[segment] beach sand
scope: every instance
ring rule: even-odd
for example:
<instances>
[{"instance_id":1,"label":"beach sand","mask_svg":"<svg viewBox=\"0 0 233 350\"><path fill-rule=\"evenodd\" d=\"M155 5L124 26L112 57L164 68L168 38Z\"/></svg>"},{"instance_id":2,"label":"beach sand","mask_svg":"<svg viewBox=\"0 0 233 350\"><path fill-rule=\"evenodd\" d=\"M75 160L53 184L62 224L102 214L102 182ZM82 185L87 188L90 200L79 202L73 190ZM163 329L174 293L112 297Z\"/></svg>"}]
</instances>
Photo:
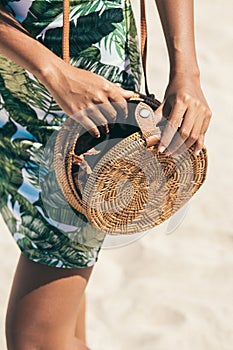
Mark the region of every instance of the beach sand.
<instances>
[{"instance_id":1,"label":"beach sand","mask_svg":"<svg viewBox=\"0 0 233 350\"><path fill-rule=\"evenodd\" d=\"M231 0L197 0L196 5L196 39L203 89L213 112L213 116L206 140L209 156L209 167L207 182L190 203L188 210L178 228L167 235L168 222L150 232L136 242L117 249L103 249L100 255L87 289L88 302L87 309L88 345L95 350L231 350L233 345L233 233L232 196L233 192L232 133L233 120L232 101L233 30L232 25L233 4ZM160 25L152 1L149 1L149 83L152 92L156 92L161 100L167 82L168 62ZM0 221L1 232L0 239L0 350L6 350L4 338L4 318L10 286L19 253L4 224ZM171 227L174 220L169 223Z\"/></svg>"}]
</instances>

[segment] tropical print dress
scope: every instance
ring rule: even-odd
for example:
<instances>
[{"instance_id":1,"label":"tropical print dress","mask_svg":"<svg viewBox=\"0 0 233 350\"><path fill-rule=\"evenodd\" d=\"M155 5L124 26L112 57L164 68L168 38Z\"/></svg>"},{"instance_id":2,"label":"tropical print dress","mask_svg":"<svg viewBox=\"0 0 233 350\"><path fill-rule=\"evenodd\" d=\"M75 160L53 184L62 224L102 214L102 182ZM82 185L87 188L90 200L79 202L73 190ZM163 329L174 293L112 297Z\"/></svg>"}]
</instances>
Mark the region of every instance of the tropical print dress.
<instances>
[{"instance_id":1,"label":"tropical print dress","mask_svg":"<svg viewBox=\"0 0 233 350\"><path fill-rule=\"evenodd\" d=\"M95 262L104 237L102 233L95 230L87 221L83 215L71 209L60 190L54 172L51 154L52 154L53 136L61 128L66 116L37 78L0 54L0 211L7 225L23 254L34 261L52 266L67 268L92 266ZM70 46L71 64L77 67L92 71L125 88L133 90L139 89L140 75L140 62L138 50L137 35L134 18L129 0L70 0ZM12 14L32 36L53 51L57 55L61 56L63 16L63 0L0 0L0 4L4 6L8 12Z\"/></svg>"}]
</instances>

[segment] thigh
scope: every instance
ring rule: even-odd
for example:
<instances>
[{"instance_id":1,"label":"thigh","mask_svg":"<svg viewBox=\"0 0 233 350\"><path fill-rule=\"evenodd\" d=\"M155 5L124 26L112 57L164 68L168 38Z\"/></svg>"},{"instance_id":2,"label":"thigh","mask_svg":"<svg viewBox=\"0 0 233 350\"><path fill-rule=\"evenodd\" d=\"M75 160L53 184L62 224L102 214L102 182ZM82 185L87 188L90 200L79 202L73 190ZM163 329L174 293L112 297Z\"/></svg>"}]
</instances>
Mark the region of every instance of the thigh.
<instances>
[{"instance_id":1,"label":"thigh","mask_svg":"<svg viewBox=\"0 0 233 350\"><path fill-rule=\"evenodd\" d=\"M9 339L17 339L18 342L27 337L35 339L42 336L46 339L52 339L53 337L58 341L60 336L64 342L64 337L71 338L75 332L75 327L79 305L92 270L92 267L71 269L62 269L48 266L36 263L21 255L14 279L8 307L6 326Z\"/></svg>"}]
</instances>

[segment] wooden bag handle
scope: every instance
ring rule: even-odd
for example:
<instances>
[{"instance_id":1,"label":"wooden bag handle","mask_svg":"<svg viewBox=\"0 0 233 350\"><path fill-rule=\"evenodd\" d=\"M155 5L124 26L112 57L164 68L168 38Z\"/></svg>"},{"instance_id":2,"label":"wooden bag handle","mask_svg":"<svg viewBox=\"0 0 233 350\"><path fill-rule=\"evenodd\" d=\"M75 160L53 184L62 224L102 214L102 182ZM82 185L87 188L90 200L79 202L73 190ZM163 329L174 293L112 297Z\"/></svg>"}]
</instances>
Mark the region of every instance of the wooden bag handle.
<instances>
[{"instance_id":1,"label":"wooden bag handle","mask_svg":"<svg viewBox=\"0 0 233 350\"><path fill-rule=\"evenodd\" d=\"M141 54L142 60L143 70L145 81L145 91L147 95L150 95L147 82L146 70L147 56L147 30L146 11L145 0L140 0L140 24L141 46ZM63 0L63 25L62 48L62 52L63 60L68 63L70 62L70 49L69 45L70 27L70 0Z\"/></svg>"}]
</instances>

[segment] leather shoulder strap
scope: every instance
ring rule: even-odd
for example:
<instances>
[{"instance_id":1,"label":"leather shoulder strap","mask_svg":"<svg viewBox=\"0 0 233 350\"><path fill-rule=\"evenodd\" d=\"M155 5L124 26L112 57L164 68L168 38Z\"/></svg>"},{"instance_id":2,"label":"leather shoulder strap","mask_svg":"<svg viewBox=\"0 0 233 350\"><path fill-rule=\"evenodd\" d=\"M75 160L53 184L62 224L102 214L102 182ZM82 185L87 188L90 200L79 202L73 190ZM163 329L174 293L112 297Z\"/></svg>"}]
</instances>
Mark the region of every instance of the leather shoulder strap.
<instances>
[{"instance_id":1,"label":"leather shoulder strap","mask_svg":"<svg viewBox=\"0 0 233 350\"><path fill-rule=\"evenodd\" d=\"M70 29L70 0L63 0L63 26L62 45L62 52L63 60L68 63L70 62L70 49L69 45Z\"/></svg>"},{"instance_id":2,"label":"leather shoulder strap","mask_svg":"<svg viewBox=\"0 0 233 350\"><path fill-rule=\"evenodd\" d=\"M147 33L147 29L146 12L145 0L140 0L140 24L141 44L141 53L143 70L145 82L145 89L146 95L150 95L148 87L147 78L147 73L146 69L147 61L147 37L148 37Z\"/></svg>"}]
</instances>

